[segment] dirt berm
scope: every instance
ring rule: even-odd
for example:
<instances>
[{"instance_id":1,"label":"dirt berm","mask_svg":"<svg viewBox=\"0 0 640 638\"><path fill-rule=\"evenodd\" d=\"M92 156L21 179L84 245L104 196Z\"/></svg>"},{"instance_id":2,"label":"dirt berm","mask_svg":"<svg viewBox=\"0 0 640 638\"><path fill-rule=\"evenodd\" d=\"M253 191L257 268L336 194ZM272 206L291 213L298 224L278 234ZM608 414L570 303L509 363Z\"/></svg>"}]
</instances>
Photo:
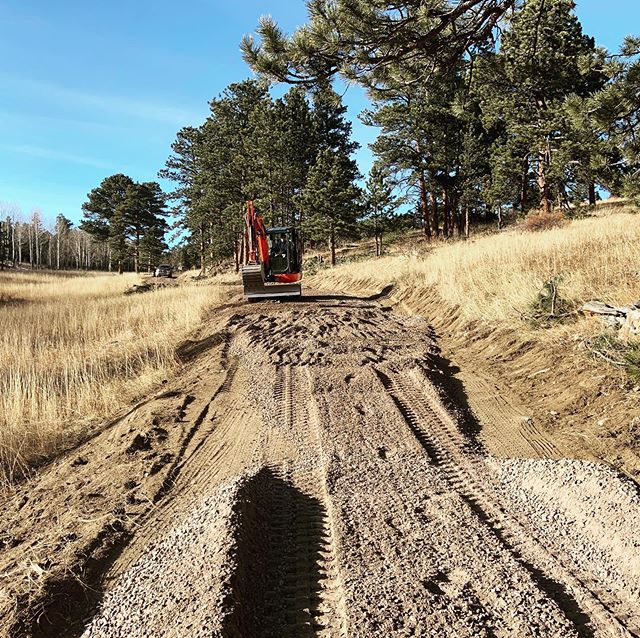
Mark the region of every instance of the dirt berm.
<instances>
[{"instance_id":1,"label":"dirt berm","mask_svg":"<svg viewBox=\"0 0 640 638\"><path fill-rule=\"evenodd\" d=\"M180 348L184 371L156 394L5 497L0 504L0 634L5 636L176 637L206 636L235 637L523 636L592 637L640 635L640 501L635 484L602 464L572 459L535 429L524 440L503 440L500 458L489 453L463 387L436 346L428 321L420 317L395 315L379 294L374 298L316 294L291 303L230 304L214 313L198 335Z\"/></svg>"}]
</instances>

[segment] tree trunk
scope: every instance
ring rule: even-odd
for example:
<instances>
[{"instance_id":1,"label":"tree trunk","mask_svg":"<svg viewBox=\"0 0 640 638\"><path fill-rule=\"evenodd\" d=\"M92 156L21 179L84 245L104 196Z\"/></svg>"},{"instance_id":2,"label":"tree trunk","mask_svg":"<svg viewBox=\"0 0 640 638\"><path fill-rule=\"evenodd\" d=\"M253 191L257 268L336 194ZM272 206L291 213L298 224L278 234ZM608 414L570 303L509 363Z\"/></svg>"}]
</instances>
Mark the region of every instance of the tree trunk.
<instances>
[{"instance_id":1,"label":"tree trunk","mask_svg":"<svg viewBox=\"0 0 640 638\"><path fill-rule=\"evenodd\" d=\"M139 232L136 228L135 242L134 251L134 269L136 274L139 274L139 269L140 251L139 252L140 236Z\"/></svg>"},{"instance_id":2,"label":"tree trunk","mask_svg":"<svg viewBox=\"0 0 640 638\"><path fill-rule=\"evenodd\" d=\"M21 224L18 231L17 236L17 241L18 259L18 263L22 263L23 259L22 252L22 224Z\"/></svg>"},{"instance_id":3,"label":"tree trunk","mask_svg":"<svg viewBox=\"0 0 640 638\"><path fill-rule=\"evenodd\" d=\"M201 274L204 275L205 271L205 253L206 249L205 234L204 226L200 226L200 264Z\"/></svg>"},{"instance_id":4,"label":"tree trunk","mask_svg":"<svg viewBox=\"0 0 640 638\"><path fill-rule=\"evenodd\" d=\"M331 252L331 263L332 267L336 265L336 241L335 230L333 227L331 230L330 242Z\"/></svg>"},{"instance_id":5,"label":"tree trunk","mask_svg":"<svg viewBox=\"0 0 640 638\"><path fill-rule=\"evenodd\" d=\"M529 157L528 155L524 157L523 163L520 190L520 208L522 212L524 212L527 204L528 196L528 186L529 164Z\"/></svg>"},{"instance_id":6,"label":"tree trunk","mask_svg":"<svg viewBox=\"0 0 640 638\"><path fill-rule=\"evenodd\" d=\"M443 234L445 238L449 238L449 237L452 232L450 221L450 206L448 194L447 189L443 189Z\"/></svg>"},{"instance_id":7,"label":"tree trunk","mask_svg":"<svg viewBox=\"0 0 640 638\"><path fill-rule=\"evenodd\" d=\"M597 202L596 189L595 183L592 181L590 181L589 186L589 205L592 206L596 206Z\"/></svg>"},{"instance_id":8,"label":"tree trunk","mask_svg":"<svg viewBox=\"0 0 640 638\"><path fill-rule=\"evenodd\" d=\"M470 233L470 226L469 207L465 205L464 212L464 235L468 240Z\"/></svg>"},{"instance_id":9,"label":"tree trunk","mask_svg":"<svg viewBox=\"0 0 640 638\"><path fill-rule=\"evenodd\" d=\"M233 247L235 266L235 273L238 273L240 269L240 250L238 238L237 234L234 234Z\"/></svg>"},{"instance_id":10,"label":"tree trunk","mask_svg":"<svg viewBox=\"0 0 640 638\"><path fill-rule=\"evenodd\" d=\"M455 219L458 238L464 235L464 222L461 208L459 205L459 199L457 195L458 194L454 194L453 201L453 210L455 215Z\"/></svg>"},{"instance_id":11,"label":"tree trunk","mask_svg":"<svg viewBox=\"0 0 640 638\"><path fill-rule=\"evenodd\" d=\"M433 234L438 238L440 232L439 225L439 215L437 198L431 190L429 193L429 199L432 215L433 230Z\"/></svg>"},{"instance_id":12,"label":"tree trunk","mask_svg":"<svg viewBox=\"0 0 640 638\"><path fill-rule=\"evenodd\" d=\"M376 257L380 257L381 256L382 246L382 237L380 233L375 231L374 235L375 243Z\"/></svg>"},{"instance_id":13,"label":"tree trunk","mask_svg":"<svg viewBox=\"0 0 640 638\"><path fill-rule=\"evenodd\" d=\"M538 187L540 192L542 209L545 214L550 214L552 211L552 202L550 198L548 183L546 177L546 171L547 151L540 151L539 156L539 162L537 174Z\"/></svg>"},{"instance_id":14,"label":"tree trunk","mask_svg":"<svg viewBox=\"0 0 640 638\"><path fill-rule=\"evenodd\" d=\"M432 235L430 220L429 207L427 201L427 193L424 172L420 170L419 178L420 200L420 204L424 227L424 232L427 237L431 239Z\"/></svg>"}]
</instances>

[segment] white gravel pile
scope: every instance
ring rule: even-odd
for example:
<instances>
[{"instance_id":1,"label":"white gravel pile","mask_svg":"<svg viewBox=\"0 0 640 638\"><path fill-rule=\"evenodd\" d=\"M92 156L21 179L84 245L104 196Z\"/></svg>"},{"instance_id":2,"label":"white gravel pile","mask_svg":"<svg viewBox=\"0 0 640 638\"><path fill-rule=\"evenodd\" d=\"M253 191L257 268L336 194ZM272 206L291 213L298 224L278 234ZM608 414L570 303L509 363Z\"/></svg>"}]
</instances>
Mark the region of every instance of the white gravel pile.
<instances>
[{"instance_id":1,"label":"white gravel pile","mask_svg":"<svg viewBox=\"0 0 640 638\"><path fill-rule=\"evenodd\" d=\"M215 491L196 508L191 511L186 519L160 542L152 544L145 553L105 596L101 610L84 633L82 638L100 638L209 637L219 635L225 612L223 608L232 569L233 536L231 523L234 502L242 477Z\"/></svg>"},{"instance_id":2,"label":"white gravel pile","mask_svg":"<svg viewBox=\"0 0 640 638\"><path fill-rule=\"evenodd\" d=\"M545 543L560 549L571 559L580 571L593 574L598 580L601 587L615 593L617 599L637 602L640 592L640 498L637 486L605 465L575 460L516 460L492 459L491 463L497 471L504 494L526 517L537 534Z\"/></svg>"}]
</instances>

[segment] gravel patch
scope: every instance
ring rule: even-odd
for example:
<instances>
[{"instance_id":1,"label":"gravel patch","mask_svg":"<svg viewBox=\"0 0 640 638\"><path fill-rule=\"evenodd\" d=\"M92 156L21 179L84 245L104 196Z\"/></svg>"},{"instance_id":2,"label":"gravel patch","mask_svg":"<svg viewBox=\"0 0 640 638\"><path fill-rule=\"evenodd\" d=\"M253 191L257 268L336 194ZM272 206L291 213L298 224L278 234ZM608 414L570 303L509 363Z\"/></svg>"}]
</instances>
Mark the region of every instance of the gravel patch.
<instances>
[{"instance_id":1,"label":"gravel patch","mask_svg":"<svg viewBox=\"0 0 640 638\"><path fill-rule=\"evenodd\" d=\"M564 552L582 573L588 573L595 577L604 589L614 592L631 603L636 603L640 595L640 496L636 485L607 466L590 462L570 460L505 460L491 459L491 463L497 472L503 492L516 508L524 514L535 531L544 541Z\"/></svg>"},{"instance_id":2,"label":"gravel patch","mask_svg":"<svg viewBox=\"0 0 640 638\"><path fill-rule=\"evenodd\" d=\"M189 513L187 518L161 541L151 544L145 553L119 580L114 588L105 595L100 611L83 634L83 638L143 638L188 636L192 638L218 636L229 611L226 607L233 567L232 555L235 541L233 533L233 513L237 492L246 477L240 477L216 490Z\"/></svg>"}]
</instances>

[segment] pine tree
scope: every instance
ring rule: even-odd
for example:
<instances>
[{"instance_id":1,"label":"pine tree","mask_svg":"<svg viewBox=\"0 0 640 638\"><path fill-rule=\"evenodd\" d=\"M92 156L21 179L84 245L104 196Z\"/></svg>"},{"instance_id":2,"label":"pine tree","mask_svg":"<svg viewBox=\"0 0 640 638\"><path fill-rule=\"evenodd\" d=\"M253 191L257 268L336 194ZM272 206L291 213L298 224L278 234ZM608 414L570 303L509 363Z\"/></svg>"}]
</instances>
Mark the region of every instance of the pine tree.
<instances>
[{"instance_id":1,"label":"pine tree","mask_svg":"<svg viewBox=\"0 0 640 638\"><path fill-rule=\"evenodd\" d=\"M640 205L640 37L627 37L618 56L609 65L610 82L585 102L582 109L592 116L595 126L609 146L610 158L607 167L610 183L605 185L613 192L622 194L633 199Z\"/></svg>"},{"instance_id":2,"label":"pine tree","mask_svg":"<svg viewBox=\"0 0 640 638\"><path fill-rule=\"evenodd\" d=\"M159 177L173 181L176 185L175 189L168 194L168 199L173 202L173 212L177 217L174 227L189 232L188 242L197 243L197 249L200 256L200 267L204 271L207 234L207 207L204 201L204 183L206 179L204 164L204 128L185 127L178 132L176 139L172 145L172 153L165 163L165 168L159 171Z\"/></svg>"},{"instance_id":3,"label":"pine tree","mask_svg":"<svg viewBox=\"0 0 640 638\"><path fill-rule=\"evenodd\" d=\"M90 192L87 201L81 206L85 216L81 224L81 229L100 241L108 243L113 258L116 262L119 274L124 271L124 262L128 255L126 240L126 208L127 190L134 184L131 178L123 174L116 174L104 179L99 186Z\"/></svg>"},{"instance_id":4,"label":"pine tree","mask_svg":"<svg viewBox=\"0 0 640 638\"><path fill-rule=\"evenodd\" d=\"M131 245L134 259L134 271L139 273L140 265L140 245L142 239L150 228L165 229L161 222L166 214L165 207L165 197L158 183L154 182L134 183L127 188L124 206L124 214L125 234Z\"/></svg>"},{"instance_id":5,"label":"pine tree","mask_svg":"<svg viewBox=\"0 0 640 638\"><path fill-rule=\"evenodd\" d=\"M163 254L167 252L168 246L165 240L165 235L167 231L167 225L165 221L160 218L155 223L147 227L140 241L140 247L141 263L145 264L147 272L152 272L155 265L159 264L162 258Z\"/></svg>"},{"instance_id":6,"label":"pine tree","mask_svg":"<svg viewBox=\"0 0 640 638\"><path fill-rule=\"evenodd\" d=\"M116 261L119 274L123 272L126 261L133 255L134 267L138 273L140 261L140 241L149 227L160 225L166 213L163 193L156 182L136 183L127 175L117 174L104 179L100 185L89 193L87 202L83 204L84 217L80 228L99 241L107 243L109 248L111 257Z\"/></svg>"},{"instance_id":7,"label":"pine tree","mask_svg":"<svg viewBox=\"0 0 640 638\"><path fill-rule=\"evenodd\" d=\"M460 84L459 73L446 71L442 73L428 86L402 80L389 80L387 88L373 90L374 109L363 113L365 123L379 127L381 132L371 147L379 163L385 166L398 188L404 190L408 197L417 199L424 231L428 237L440 234L440 217L442 217L444 234L449 235L453 230L453 212L456 208L459 197L458 186L461 133L461 122L453 107L454 101ZM418 77L421 69L417 66L409 70L410 77Z\"/></svg>"},{"instance_id":8,"label":"pine tree","mask_svg":"<svg viewBox=\"0 0 640 638\"><path fill-rule=\"evenodd\" d=\"M383 237L398 206L398 201L394 194L394 190L386 178L385 174L379 165L374 164L365 185L363 205L365 215L364 220L365 227L374 235L377 256L382 256L382 243Z\"/></svg>"},{"instance_id":9,"label":"pine tree","mask_svg":"<svg viewBox=\"0 0 640 638\"><path fill-rule=\"evenodd\" d=\"M387 67L411 64L416 59L425 60L431 68L442 67L477 44L488 41L505 12L515 4L515 0L468 0L453 2L438 0L406 0L400 3L383 0L308 0L309 22L288 38L270 16L262 17L257 30L259 43L250 36L244 38L241 45L244 57L253 70L275 80L311 86L340 73L348 80L358 79L370 85L380 77L387 78Z\"/></svg>"},{"instance_id":10,"label":"pine tree","mask_svg":"<svg viewBox=\"0 0 640 638\"><path fill-rule=\"evenodd\" d=\"M298 204L303 214L303 222L302 227L306 236L315 241L328 241L331 252L331 264L336 265L336 244L338 239L350 236L354 231L358 208L359 190L354 184L352 171L342 155L331 148L326 148L319 153L315 164L310 170L305 187L297 199Z\"/></svg>"},{"instance_id":11,"label":"pine tree","mask_svg":"<svg viewBox=\"0 0 640 638\"><path fill-rule=\"evenodd\" d=\"M496 157L513 161L508 171L515 181L519 175L532 175L539 194L541 208L547 213L551 211L553 200L566 201L569 178L565 171L570 151L566 146L565 134L570 128L565 100L572 95L584 97L601 87L606 78L599 72L601 60L592 38L585 36L573 10L575 5L572 0L527 0L514 15L502 41L500 51L492 63L493 78L484 87L483 107L492 124L504 123L506 133L503 139L503 147Z\"/></svg>"}]
</instances>

